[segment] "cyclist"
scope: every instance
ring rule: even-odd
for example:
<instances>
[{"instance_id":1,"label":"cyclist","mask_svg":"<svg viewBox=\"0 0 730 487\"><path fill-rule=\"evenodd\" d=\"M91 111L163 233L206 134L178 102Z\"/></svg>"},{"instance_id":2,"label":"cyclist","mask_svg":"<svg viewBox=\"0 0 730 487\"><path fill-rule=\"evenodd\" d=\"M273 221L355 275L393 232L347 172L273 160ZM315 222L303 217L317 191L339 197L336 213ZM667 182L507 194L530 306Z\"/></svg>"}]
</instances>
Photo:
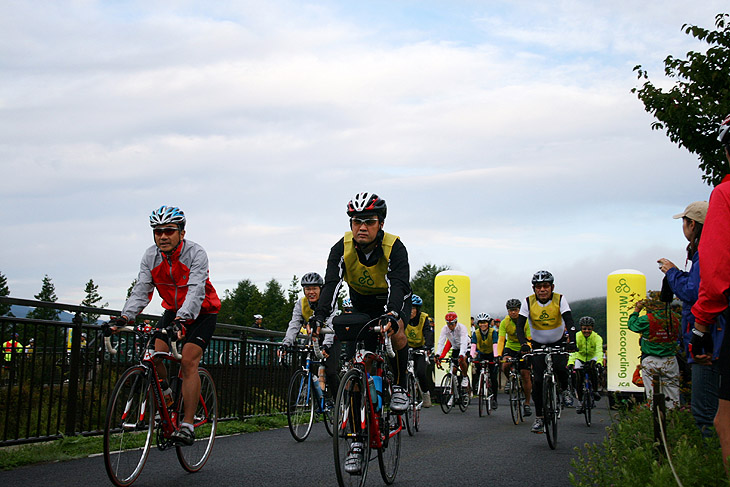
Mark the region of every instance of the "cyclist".
<instances>
[{"instance_id":1,"label":"cyclist","mask_svg":"<svg viewBox=\"0 0 730 487\"><path fill-rule=\"evenodd\" d=\"M509 357L517 359L521 358L520 347L520 343L516 331L516 323L518 319L521 303L519 299L509 299L506 303L508 315L500 322L498 344L498 356L503 357ZM528 417L532 415L530 404L532 385L529 363L526 359L517 364L517 366L522 378L522 384L525 394L525 402L523 416ZM524 328L525 335L527 340L531 340L530 327L525 321ZM503 373L508 374L509 363L503 363Z\"/></svg>"},{"instance_id":2,"label":"cyclist","mask_svg":"<svg viewBox=\"0 0 730 487\"><path fill-rule=\"evenodd\" d=\"M583 316L578 322L581 333L576 335L576 348L578 349L569 356L568 365L569 370L582 371L584 366L589 366L588 372L590 380L593 385L594 397L595 400L600 400L601 395L597 392L598 386L598 368L600 365L599 360L602 361L603 345L603 339L598 333L594 332L595 320L589 316ZM575 388L581 405L575 410L579 414L583 414L583 406L582 408L584 374L581 372L577 372L575 376Z\"/></svg>"},{"instance_id":3,"label":"cyclist","mask_svg":"<svg viewBox=\"0 0 730 487\"><path fill-rule=\"evenodd\" d=\"M339 365L338 342L333 333L321 336L315 330L311 330L309 322L313 315L319 301L324 280L317 272L311 272L304 275L300 280L305 296L296 302L292 314L285 337L282 342L283 347L292 347L301 328L305 327L307 334L313 333L312 338L318 340L325 360L324 364L327 383L332 394L335 394L339 385L338 371ZM331 327L333 318L336 314L336 308L326 320L326 324Z\"/></svg>"},{"instance_id":4,"label":"cyclist","mask_svg":"<svg viewBox=\"0 0 730 487\"><path fill-rule=\"evenodd\" d=\"M335 307L342 282L347 282L354 311L365 313L374 319L386 313L396 319L394 324L390 319L384 326L384 331L391 336L396 355L391 361L395 382L390 404L390 410L400 415L408 409L408 397L405 390L407 375L407 355L405 329L411 306L410 270L406 248L398 236L382 231L387 213L387 203L375 193L362 192L354 196L347 205L347 214L350 219L350 229L330 250L324 284L314 316L318 326L324 323ZM355 441L346 461L345 471L352 474L360 473L362 466L362 445ZM365 345L368 350L375 350L374 340L366 338Z\"/></svg>"},{"instance_id":5,"label":"cyclist","mask_svg":"<svg viewBox=\"0 0 730 487\"><path fill-rule=\"evenodd\" d=\"M421 297L413 293L410 320L405 331L408 341L408 348L419 349L426 348L428 353L433 349L434 343L434 330L432 321L426 313L421 311L423 303ZM414 372L423 392L423 407L428 408L432 405L427 379L427 372L426 357L421 354L414 354Z\"/></svg>"},{"instance_id":6,"label":"cyclist","mask_svg":"<svg viewBox=\"0 0 730 487\"><path fill-rule=\"evenodd\" d=\"M440 366L440 362L448 352L451 347L452 351L452 357L458 356L458 363L463 375L461 386L465 388L469 386L468 373L468 355L470 340L466 326L458 322L458 315L454 312L450 312L445 315L446 326L441 331L436 351L436 364ZM448 348L446 345L447 341L449 344Z\"/></svg>"},{"instance_id":7,"label":"cyclist","mask_svg":"<svg viewBox=\"0 0 730 487\"><path fill-rule=\"evenodd\" d=\"M478 361L488 360L494 362L495 360L494 351L493 332L492 328L493 320L489 314L485 313L479 313L476 318L477 324L477 328L472 335L471 340L471 356L474 361L473 364L473 383L477 383L477 378L481 371L481 365ZM498 366L496 364L489 366L489 375L493 396L492 407L495 411L498 407L497 399L498 389Z\"/></svg>"},{"instance_id":8,"label":"cyclist","mask_svg":"<svg viewBox=\"0 0 730 487\"><path fill-rule=\"evenodd\" d=\"M162 206L152 212L149 219L152 228L155 245L148 248L143 255L138 278L124 306L121 317L113 321L113 328L133 323L136 317L149 303L156 287L165 310L158 326L165 329L172 324L177 331L178 339L185 337L185 343L182 349L181 369L183 377L182 390L184 409L184 416L181 428L172 435L173 442L184 445L192 445L195 439L193 423L200 393L199 362L214 333L221 302L209 279L208 256L200 245L184 238L186 219L184 214L178 207ZM167 370L162 360L156 360L157 371L161 379L167 379ZM155 351L169 351L167 343L158 338L155 342Z\"/></svg>"},{"instance_id":9,"label":"cyclist","mask_svg":"<svg viewBox=\"0 0 730 487\"><path fill-rule=\"evenodd\" d=\"M516 331L521 347L521 352L526 353L530 352L524 327L525 323L529 323L533 349L539 347L565 345L567 350L571 352L575 350L575 329L571 311L566 299L560 294L554 292L554 277L549 271L541 270L534 274L531 281L534 293L522 301L516 326ZM542 395L543 377L546 366L544 355L532 355L531 360L534 380L532 391L532 397L535 408L536 418L531 429L532 433L542 433L544 429ZM563 393L563 402L566 407L572 406L573 402L568 389L567 357L563 355L555 355L553 363L554 369ZM566 344L566 331L569 342Z\"/></svg>"}]
</instances>

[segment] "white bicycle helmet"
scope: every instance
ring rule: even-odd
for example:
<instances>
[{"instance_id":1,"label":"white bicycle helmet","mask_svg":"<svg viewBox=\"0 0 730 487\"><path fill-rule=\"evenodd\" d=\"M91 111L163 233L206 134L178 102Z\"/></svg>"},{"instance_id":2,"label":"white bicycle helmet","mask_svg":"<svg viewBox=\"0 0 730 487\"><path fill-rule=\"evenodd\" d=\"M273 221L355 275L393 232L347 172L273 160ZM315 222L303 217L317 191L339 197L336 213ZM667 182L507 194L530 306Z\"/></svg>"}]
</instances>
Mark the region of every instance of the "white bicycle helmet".
<instances>
[{"instance_id":1,"label":"white bicycle helmet","mask_svg":"<svg viewBox=\"0 0 730 487\"><path fill-rule=\"evenodd\" d=\"M149 218L150 222L150 226L154 228L158 226L172 223L177 224L180 230L184 229L186 221L183 211L176 207L164 206L152 211Z\"/></svg>"},{"instance_id":2,"label":"white bicycle helmet","mask_svg":"<svg viewBox=\"0 0 730 487\"><path fill-rule=\"evenodd\" d=\"M477 322L486 321L490 321L492 320L491 316L487 313L479 313L478 315L477 313L476 320Z\"/></svg>"}]
</instances>

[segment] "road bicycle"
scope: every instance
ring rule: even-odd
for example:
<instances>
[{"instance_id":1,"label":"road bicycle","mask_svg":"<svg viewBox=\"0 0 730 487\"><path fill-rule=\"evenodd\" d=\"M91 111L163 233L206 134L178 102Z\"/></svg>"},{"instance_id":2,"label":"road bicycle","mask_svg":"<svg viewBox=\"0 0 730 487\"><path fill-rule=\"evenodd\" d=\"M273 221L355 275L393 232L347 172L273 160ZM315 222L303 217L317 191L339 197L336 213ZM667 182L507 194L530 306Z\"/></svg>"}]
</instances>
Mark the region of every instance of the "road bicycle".
<instances>
[{"instance_id":1,"label":"road bicycle","mask_svg":"<svg viewBox=\"0 0 730 487\"><path fill-rule=\"evenodd\" d=\"M386 484L392 484L395 480L400 461L401 433L403 426L401 416L390 411L390 399L392 395L394 381L385 355L395 356L389 337L383 335L380 323L394 319L390 314L373 319L363 313L351 313L338 316L332 322L339 341L355 341L356 351L351 367L341 380L335 403L335 431L333 437L333 448L338 484L342 487L364 486L370 461L374 459L371 453L376 452L381 476ZM353 450L353 446L360 449L362 457L360 469L356 472L347 472L345 468L346 460ZM365 343L375 341L375 351L365 350Z\"/></svg>"},{"instance_id":2,"label":"road bicycle","mask_svg":"<svg viewBox=\"0 0 730 487\"><path fill-rule=\"evenodd\" d=\"M481 368L478 380L478 388L479 416L490 415L493 408L494 393L490 378L490 367L494 367L495 363L494 361L484 360L476 361L475 364L479 364Z\"/></svg>"},{"instance_id":3,"label":"road bicycle","mask_svg":"<svg viewBox=\"0 0 730 487\"><path fill-rule=\"evenodd\" d=\"M552 450L557 447L558 426L558 420L560 419L563 406L561 398L560 389L554 370L553 365L555 355L570 355L560 346L546 347L535 349L530 353L524 356L539 355L544 355L546 366L543 378L543 389L542 393L544 420L544 428L549 446Z\"/></svg>"},{"instance_id":4,"label":"road bicycle","mask_svg":"<svg viewBox=\"0 0 730 487\"><path fill-rule=\"evenodd\" d=\"M594 394L595 388L590 378L590 370L595 367L595 362L590 361L583 364L582 368L574 371L577 373L583 373L584 377L582 389L582 397L581 406L587 427L591 426L592 415L591 411L595 406Z\"/></svg>"},{"instance_id":5,"label":"road bicycle","mask_svg":"<svg viewBox=\"0 0 730 487\"><path fill-rule=\"evenodd\" d=\"M332 402L325 383L325 391L322 390L317 372L322 362L323 357L318 342L309 335L307 345L301 350L293 348L296 352L303 351L304 355L304 365L294 373L290 381L288 390L287 417L290 432L296 441L302 442L306 439L311 431L315 416L321 414L328 434L332 437L334 411Z\"/></svg>"},{"instance_id":6,"label":"road bicycle","mask_svg":"<svg viewBox=\"0 0 730 487\"><path fill-rule=\"evenodd\" d=\"M406 414L406 424L408 433L411 437L420 429L420 415L423 404L423 392L419 382L415 374L415 355L423 356L427 365L429 360L427 350L422 348L409 348L408 353L408 364L407 369L408 373L407 386L407 391L409 399L409 405Z\"/></svg>"},{"instance_id":7,"label":"road bicycle","mask_svg":"<svg viewBox=\"0 0 730 487\"><path fill-rule=\"evenodd\" d=\"M441 393L440 404L442 411L447 415L457 403L462 412L466 411L469 405L470 400L469 393L469 386L463 387L462 385L464 377L469 378L465 375L463 375L459 366L459 361L458 357L451 356L450 361L450 368L448 373L443 376L441 383ZM437 367L442 368L438 362Z\"/></svg>"},{"instance_id":8,"label":"road bicycle","mask_svg":"<svg viewBox=\"0 0 730 487\"><path fill-rule=\"evenodd\" d=\"M509 364L509 371L507 381L508 386L509 384L509 393L510 409L513 422L516 425L524 421L523 414L526 397L522 382L522 378L517 366L517 364L522 360L512 357L506 357L502 360Z\"/></svg>"},{"instance_id":9,"label":"road bicycle","mask_svg":"<svg viewBox=\"0 0 730 487\"><path fill-rule=\"evenodd\" d=\"M203 467L209 458L214 441L217 425L217 395L214 381L209 372L203 368L198 367L201 389L194 417L195 442L189 446L181 446L173 443L172 434L179 428L184 416L184 407L182 395L182 372L179 366L181 356L167 337L174 335L172 329L158 330L147 324L136 327L126 326L117 330L132 332L145 344L144 354L137 364L124 371L118 380L109 399L104 426L103 453L105 466L109 477L113 484L120 487L131 485L139 476L145 464L154 439L159 450L166 450L174 447L180 464L187 472L197 472ZM163 394L163 386L155 366L155 360L161 360L170 365L174 365L178 368L177 376L168 368L173 399L168 402ZM158 352L154 350L154 341L159 338L167 341L171 352ZM105 346L111 355L115 354L110 339L111 331L107 323L105 327Z\"/></svg>"}]
</instances>

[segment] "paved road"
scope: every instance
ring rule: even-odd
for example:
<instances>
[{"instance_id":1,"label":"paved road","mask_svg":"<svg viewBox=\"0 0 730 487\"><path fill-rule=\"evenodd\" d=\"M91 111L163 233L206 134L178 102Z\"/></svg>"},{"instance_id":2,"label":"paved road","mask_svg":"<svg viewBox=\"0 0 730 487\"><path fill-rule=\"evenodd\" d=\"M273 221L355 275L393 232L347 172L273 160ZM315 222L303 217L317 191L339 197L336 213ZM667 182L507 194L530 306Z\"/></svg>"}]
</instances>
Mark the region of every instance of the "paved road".
<instances>
[{"instance_id":1,"label":"paved road","mask_svg":"<svg viewBox=\"0 0 730 487\"><path fill-rule=\"evenodd\" d=\"M423 429L411 438L404 432L401 463L395 485L401 487L432 485L446 486L483 485L493 482L501 487L538 485L544 487L570 485L568 478L575 446L602 441L605 435L605 428L611 421L605 398L598 403L593 426L588 428L573 409L566 409L560 422L558 449L549 450L545 436L529 433L531 422L514 426L503 396L502 406L490 416L479 418L475 400L465 414L457 409L445 416L438 406L423 411ZM142 473L135 486L171 487L180 485L214 487L252 485L265 487L282 486L336 486L331 440L322 424L314 425L311 436L303 443L295 443L287 428L217 439L209 463L198 474L186 474L179 465L174 452L153 450ZM100 456L78 460L20 468L9 472L0 472L0 486L41 485L45 486L110 485ZM369 470L367 486L383 486L376 459Z\"/></svg>"}]
</instances>

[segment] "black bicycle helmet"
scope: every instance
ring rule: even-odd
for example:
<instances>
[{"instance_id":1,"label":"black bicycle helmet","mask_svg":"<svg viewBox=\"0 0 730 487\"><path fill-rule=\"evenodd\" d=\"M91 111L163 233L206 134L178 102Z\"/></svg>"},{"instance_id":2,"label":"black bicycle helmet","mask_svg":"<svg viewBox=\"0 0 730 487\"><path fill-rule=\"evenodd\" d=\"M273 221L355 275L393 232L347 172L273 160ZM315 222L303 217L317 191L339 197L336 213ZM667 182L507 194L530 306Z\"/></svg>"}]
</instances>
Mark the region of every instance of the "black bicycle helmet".
<instances>
[{"instance_id":1,"label":"black bicycle helmet","mask_svg":"<svg viewBox=\"0 0 730 487\"><path fill-rule=\"evenodd\" d=\"M549 271L541 270L536 272L533 276L531 281L533 286L538 283L545 282L552 284L554 283L554 277Z\"/></svg>"},{"instance_id":2,"label":"black bicycle helmet","mask_svg":"<svg viewBox=\"0 0 730 487\"><path fill-rule=\"evenodd\" d=\"M594 327L595 327L595 319L589 316L585 316L579 319L578 323L579 327L587 326Z\"/></svg>"},{"instance_id":3,"label":"black bicycle helmet","mask_svg":"<svg viewBox=\"0 0 730 487\"><path fill-rule=\"evenodd\" d=\"M506 301L506 307L508 310L517 308L517 309L521 308L521 301L518 299L513 298Z\"/></svg>"},{"instance_id":4,"label":"black bicycle helmet","mask_svg":"<svg viewBox=\"0 0 730 487\"><path fill-rule=\"evenodd\" d=\"M324 285L324 281L322 276L315 272L311 272L304 275L301 279L301 287L310 286L318 286L322 287Z\"/></svg>"},{"instance_id":5,"label":"black bicycle helmet","mask_svg":"<svg viewBox=\"0 0 730 487\"><path fill-rule=\"evenodd\" d=\"M347 206L347 213L350 218L357 215L377 215L381 221L386 218L387 210L387 206L385 200L379 198L377 194L367 192L363 192L354 196L349 202Z\"/></svg>"}]
</instances>

